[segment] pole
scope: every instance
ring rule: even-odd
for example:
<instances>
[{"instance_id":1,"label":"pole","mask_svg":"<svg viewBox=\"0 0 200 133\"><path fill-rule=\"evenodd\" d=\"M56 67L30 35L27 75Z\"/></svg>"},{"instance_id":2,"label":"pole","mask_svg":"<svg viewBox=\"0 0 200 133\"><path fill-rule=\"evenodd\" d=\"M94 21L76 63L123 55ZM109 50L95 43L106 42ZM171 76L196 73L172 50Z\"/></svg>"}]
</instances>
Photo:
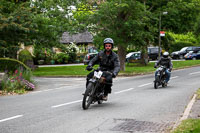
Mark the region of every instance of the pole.
<instances>
[{"instance_id":1,"label":"pole","mask_svg":"<svg viewBox=\"0 0 200 133\"><path fill-rule=\"evenodd\" d=\"M160 52L161 42L161 38L160 34L161 28L161 13L160 11L159 20L159 44L158 55L158 59L160 59L160 57L161 55L160 56L161 50Z\"/></svg>"}]
</instances>

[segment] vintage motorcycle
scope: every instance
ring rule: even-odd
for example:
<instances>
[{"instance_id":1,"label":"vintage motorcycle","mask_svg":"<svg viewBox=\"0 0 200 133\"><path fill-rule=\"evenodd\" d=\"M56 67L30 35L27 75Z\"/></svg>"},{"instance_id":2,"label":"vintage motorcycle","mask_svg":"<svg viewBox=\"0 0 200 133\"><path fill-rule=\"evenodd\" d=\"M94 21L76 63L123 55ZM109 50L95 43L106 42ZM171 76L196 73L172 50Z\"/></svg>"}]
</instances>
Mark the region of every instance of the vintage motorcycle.
<instances>
[{"instance_id":1,"label":"vintage motorcycle","mask_svg":"<svg viewBox=\"0 0 200 133\"><path fill-rule=\"evenodd\" d=\"M161 65L162 66L158 67L156 71L157 71L157 76L155 77L154 86L155 90L156 89L161 85L163 86L161 87L166 87L167 85L165 81L166 77L166 73L165 72L167 68L166 67Z\"/></svg>"},{"instance_id":2,"label":"vintage motorcycle","mask_svg":"<svg viewBox=\"0 0 200 133\"><path fill-rule=\"evenodd\" d=\"M98 69L94 69L93 67L94 73L93 78L90 79L85 91L84 95L83 93L82 108L85 110L89 108L90 106L90 104L94 104L96 101L98 104L102 104L103 100L102 97L103 99L104 93L104 89L106 84L110 84L105 82L107 81L106 80L104 76L102 75L109 74L113 74L107 71L102 71Z\"/></svg>"}]
</instances>

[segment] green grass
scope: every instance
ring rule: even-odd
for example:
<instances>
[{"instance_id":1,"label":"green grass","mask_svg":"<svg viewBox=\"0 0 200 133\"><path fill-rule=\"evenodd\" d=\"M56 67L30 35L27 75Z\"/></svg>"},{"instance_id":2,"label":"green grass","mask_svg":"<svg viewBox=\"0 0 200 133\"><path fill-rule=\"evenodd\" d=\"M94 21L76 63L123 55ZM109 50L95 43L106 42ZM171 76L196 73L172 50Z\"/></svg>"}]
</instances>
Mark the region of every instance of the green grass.
<instances>
[{"instance_id":1,"label":"green grass","mask_svg":"<svg viewBox=\"0 0 200 133\"><path fill-rule=\"evenodd\" d=\"M182 121L180 125L173 131L171 132L174 133L200 133L200 119L189 119Z\"/></svg>"},{"instance_id":2,"label":"green grass","mask_svg":"<svg viewBox=\"0 0 200 133\"><path fill-rule=\"evenodd\" d=\"M200 87L196 92L197 96L196 99L199 100L200 100Z\"/></svg>"},{"instance_id":3,"label":"green grass","mask_svg":"<svg viewBox=\"0 0 200 133\"><path fill-rule=\"evenodd\" d=\"M58 67L41 67L35 70L33 73L34 76L67 76L65 75L69 76L73 76L71 75L78 76L83 76L87 74L89 72L85 70L86 66L60 66Z\"/></svg>"},{"instance_id":4,"label":"green grass","mask_svg":"<svg viewBox=\"0 0 200 133\"><path fill-rule=\"evenodd\" d=\"M89 72L85 70L86 66L87 65L83 65L79 66L68 66L50 67L41 67L35 70L33 73L34 76L86 76ZM152 62L147 65L148 66L143 66L138 63L129 63L129 65L126 65L125 71L120 71L119 75L127 75L142 74L151 73L155 71L156 69L153 67L155 63ZM190 60L188 61L174 61L173 64L173 69L178 69L192 66L196 65L200 65L200 60Z\"/></svg>"}]
</instances>

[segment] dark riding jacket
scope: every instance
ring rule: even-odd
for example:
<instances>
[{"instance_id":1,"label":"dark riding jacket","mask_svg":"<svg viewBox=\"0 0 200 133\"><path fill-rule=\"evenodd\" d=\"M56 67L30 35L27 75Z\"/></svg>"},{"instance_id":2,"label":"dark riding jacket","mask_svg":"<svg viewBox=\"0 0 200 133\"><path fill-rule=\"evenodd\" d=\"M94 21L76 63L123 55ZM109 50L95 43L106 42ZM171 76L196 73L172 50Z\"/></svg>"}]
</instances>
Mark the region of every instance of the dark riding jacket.
<instances>
[{"instance_id":1,"label":"dark riding jacket","mask_svg":"<svg viewBox=\"0 0 200 133\"><path fill-rule=\"evenodd\" d=\"M111 72L116 76L120 70L120 63L118 55L115 52L111 51L112 52L108 55L106 55L106 50L100 52L89 62L88 66L93 66L95 64L99 63L100 69L103 71L109 71Z\"/></svg>"},{"instance_id":2,"label":"dark riding jacket","mask_svg":"<svg viewBox=\"0 0 200 133\"><path fill-rule=\"evenodd\" d=\"M156 64L155 63L156 66L160 65L164 66L169 69L172 70L173 65L171 61L171 58L169 57L167 58L161 57L161 60L160 58Z\"/></svg>"}]
</instances>

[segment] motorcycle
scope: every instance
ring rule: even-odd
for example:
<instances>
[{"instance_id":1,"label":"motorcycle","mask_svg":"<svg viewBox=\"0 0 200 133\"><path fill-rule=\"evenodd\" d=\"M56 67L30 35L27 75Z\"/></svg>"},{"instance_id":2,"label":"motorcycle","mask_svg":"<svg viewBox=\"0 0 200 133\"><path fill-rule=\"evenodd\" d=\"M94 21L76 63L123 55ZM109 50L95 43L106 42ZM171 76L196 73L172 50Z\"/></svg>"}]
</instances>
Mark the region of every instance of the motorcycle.
<instances>
[{"instance_id":1,"label":"motorcycle","mask_svg":"<svg viewBox=\"0 0 200 133\"><path fill-rule=\"evenodd\" d=\"M163 86L161 87L166 87L167 85L165 81L166 79L166 73L165 72L167 68L164 66L159 66L161 67L157 68L156 72L157 70L157 76L155 77L154 86L155 90L156 89L161 85Z\"/></svg>"},{"instance_id":2,"label":"motorcycle","mask_svg":"<svg viewBox=\"0 0 200 133\"><path fill-rule=\"evenodd\" d=\"M103 75L107 73L110 74L111 74L110 72L106 71L102 71L98 69L94 69L93 67L94 73L93 78L90 79L85 91L84 95L83 93L82 108L85 110L89 108L92 103L93 105L96 101L98 104L102 104L103 103L104 89L106 84L110 84L108 83L106 83L106 79Z\"/></svg>"}]
</instances>

